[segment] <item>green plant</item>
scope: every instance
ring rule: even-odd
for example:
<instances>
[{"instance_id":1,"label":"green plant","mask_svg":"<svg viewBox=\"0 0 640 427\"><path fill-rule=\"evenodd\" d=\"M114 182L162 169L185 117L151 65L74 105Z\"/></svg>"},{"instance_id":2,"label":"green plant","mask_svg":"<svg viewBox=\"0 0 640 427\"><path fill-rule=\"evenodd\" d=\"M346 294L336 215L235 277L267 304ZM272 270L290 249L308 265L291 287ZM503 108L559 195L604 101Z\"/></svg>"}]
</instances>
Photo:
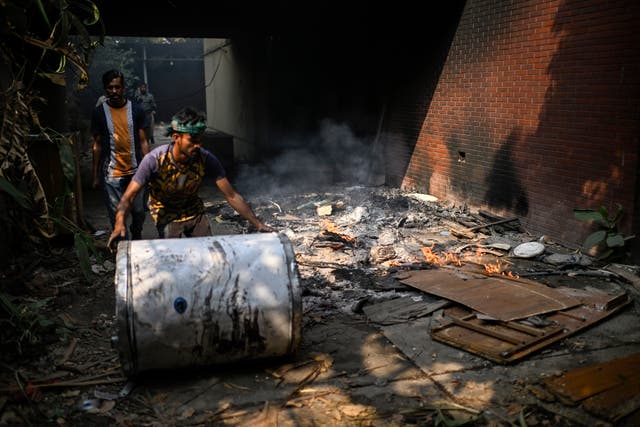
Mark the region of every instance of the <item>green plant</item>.
<instances>
[{"instance_id":1,"label":"green plant","mask_svg":"<svg viewBox=\"0 0 640 427\"><path fill-rule=\"evenodd\" d=\"M52 237L54 235L38 225L44 220L48 223L55 225L73 234L74 238L74 246L84 278L89 282L92 278L92 274L90 258L92 254L98 262L102 262L102 256L96 247L92 236L63 214L64 197L57 198L54 206L48 205L47 215L40 215L38 210L34 208L32 201L23 189L16 187L7 180L0 176L0 191L3 191L9 196L4 210L0 210L0 219L15 229L19 229L21 233L29 237L30 241L38 246L45 246L41 240ZM34 233L34 224L40 231L39 235Z\"/></svg>"},{"instance_id":2,"label":"green plant","mask_svg":"<svg viewBox=\"0 0 640 427\"><path fill-rule=\"evenodd\" d=\"M64 327L59 327L43 314L45 306L50 302L50 298L46 298L37 300L33 299L19 298L12 299L6 294L0 291L0 336L4 345L5 356L10 354L23 357L32 354L38 354L46 350L44 338L47 334L54 334L59 337L65 337L68 332Z\"/></svg>"},{"instance_id":3,"label":"green plant","mask_svg":"<svg viewBox=\"0 0 640 427\"><path fill-rule=\"evenodd\" d=\"M5 0L0 3L0 33L3 37L3 41L0 45L0 53L5 59L10 60L8 68L15 80L23 82L27 90L30 90L36 76L46 78L57 84L65 84L64 72L68 63L72 64L86 80L86 69L90 53L97 44L102 43L105 31L98 8L92 0ZM100 40L94 41L89 31L92 28Z\"/></svg>"},{"instance_id":4,"label":"green plant","mask_svg":"<svg viewBox=\"0 0 640 427\"><path fill-rule=\"evenodd\" d=\"M47 200L42 184L28 153L29 136L37 135L58 144L64 174L67 178L74 172L68 144L52 127L41 124L38 112L59 107L42 95L51 86L65 86L68 67L79 77L79 87L86 86L89 54L104 39L104 29L97 6L90 0L2 0L0 4L0 116L0 217L2 236L15 253L16 245L32 244L31 249L47 247L47 240L55 236L57 225L73 230L76 249L85 279L90 275L89 252L96 252L90 236L61 214L60 205L64 200ZM0 288L0 340L3 344L3 355L10 346L20 355L30 354L32 349L44 347L43 337L51 333L56 325L42 314L48 300L13 300ZM97 29L98 40L94 42L89 29Z\"/></svg>"},{"instance_id":5,"label":"green plant","mask_svg":"<svg viewBox=\"0 0 640 427\"><path fill-rule=\"evenodd\" d=\"M63 222L68 228L74 225L62 217L57 207L60 201L47 199L28 152L29 136L37 135L58 145L64 175L68 180L73 177L75 165L69 142L57 131L41 124L38 114L42 108L56 108L55 104L46 106L49 101L41 96L43 82L49 82L55 85L67 85L65 69L70 68L80 77L79 87L87 84L87 70L90 54L104 40L104 28L97 6L90 0L0 0L0 74L5 77L0 82L0 197L0 219L3 223L3 234L17 237L21 244L27 242L39 245L56 235L56 226ZM88 248L86 234L76 235L80 230L73 230L76 243L81 245L77 250L85 271L86 264L82 259ZM97 35L98 41L89 33L90 28Z\"/></svg>"},{"instance_id":6,"label":"green plant","mask_svg":"<svg viewBox=\"0 0 640 427\"><path fill-rule=\"evenodd\" d=\"M611 217L606 207L602 206L598 209L573 209L575 218L582 221L591 222L599 226L600 229L590 234L585 240L582 245L583 249L588 250L594 247L601 247L602 251L598 255L598 259L605 259L621 253L624 249L626 240L624 234L618 231L618 223L621 218L623 213L623 207L618 202L616 211Z\"/></svg>"}]
</instances>

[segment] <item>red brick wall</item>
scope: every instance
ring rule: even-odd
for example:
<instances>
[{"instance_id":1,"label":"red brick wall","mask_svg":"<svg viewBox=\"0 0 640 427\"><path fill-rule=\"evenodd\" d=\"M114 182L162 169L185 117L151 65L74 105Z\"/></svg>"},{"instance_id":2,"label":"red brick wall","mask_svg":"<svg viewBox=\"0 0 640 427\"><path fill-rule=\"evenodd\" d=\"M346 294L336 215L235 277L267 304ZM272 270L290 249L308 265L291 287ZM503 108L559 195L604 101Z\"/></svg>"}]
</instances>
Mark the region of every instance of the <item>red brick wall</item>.
<instances>
[{"instance_id":1,"label":"red brick wall","mask_svg":"<svg viewBox=\"0 0 640 427\"><path fill-rule=\"evenodd\" d=\"M392 102L387 131L392 135L387 144L388 176L389 183L504 214L518 214L527 229L536 234L547 234L564 243L581 243L588 233L587 226L573 218L572 209L605 206L613 210L618 201L625 209L622 232L638 232L640 212L638 187L640 110L640 2L636 0L619 1L585 0L560 1L530 0L468 0L433 91L423 89L435 80L428 73L424 76L415 73L406 79L422 97L414 103L400 93Z\"/></svg>"}]
</instances>

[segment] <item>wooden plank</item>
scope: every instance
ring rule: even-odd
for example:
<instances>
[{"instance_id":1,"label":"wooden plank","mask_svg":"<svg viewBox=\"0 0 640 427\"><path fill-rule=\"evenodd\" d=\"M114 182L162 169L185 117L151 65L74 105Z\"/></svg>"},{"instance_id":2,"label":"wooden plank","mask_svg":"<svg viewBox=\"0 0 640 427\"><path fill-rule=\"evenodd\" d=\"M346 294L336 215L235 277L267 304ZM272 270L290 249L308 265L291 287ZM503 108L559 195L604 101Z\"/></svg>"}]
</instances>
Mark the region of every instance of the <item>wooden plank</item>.
<instances>
[{"instance_id":1,"label":"wooden plank","mask_svg":"<svg viewBox=\"0 0 640 427\"><path fill-rule=\"evenodd\" d=\"M500 356L504 358L509 357L514 354L525 351L530 348L537 348L536 345L543 343L547 344L551 341L555 339L555 337L565 333L566 332L564 328L558 327L560 328L551 329L544 334L539 335L526 341L519 344L508 350L501 353Z\"/></svg>"},{"instance_id":2,"label":"wooden plank","mask_svg":"<svg viewBox=\"0 0 640 427\"><path fill-rule=\"evenodd\" d=\"M457 237L471 239L475 237L474 233L465 228L460 227L457 223L445 219L441 219L441 223L446 226L453 235Z\"/></svg>"},{"instance_id":3,"label":"wooden plank","mask_svg":"<svg viewBox=\"0 0 640 427\"><path fill-rule=\"evenodd\" d=\"M507 223L515 221L516 221L520 218L515 217L513 218L512 218L496 221L489 223L481 225L470 227L466 230L472 232L485 228L493 226Z\"/></svg>"},{"instance_id":4,"label":"wooden plank","mask_svg":"<svg viewBox=\"0 0 640 427\"><path fill-rule=\"evenodd\" d=\"M587 399L583 403L583 407L588 411L597 415L604 416L612 421L616 421L640 409L640 377L637 373L633 377L611 389Z\"/></svg>"},{"instance_id":5,"label":"wooden plank","mask_svg":"<svg viewBox=\"0 0 640 427\"><path fill-rule=\"evenodd\" d=\"M544 285L525 279L512 279L505 276L489 276L461 269L447 268L440 268L435 270L418 270L405 273L399 280L403 283L431 294L457 302L498 320L509 321L566 309L580 304L579 300L569 295L564 294Z\"/></svg>"},{"instance_id":6,"label":"wooden plank","mask_svg":"<svg viewBox=\"0 0 640 427\"><path fill-rule=\"evenodd\" d=\"M487 327L475 324L469 321L467 321L451 316L450 318L454 324L462 327L468 329L478 332L484 335L490 336L509 343L518 345L526 342L521 339L515 337L511 334L507 333L503 333Z\"/></svg>"},{"instance_id":7,"label":"wooden plank","mask_svg":"<svg viewBox=\"0 0 640 427\"><path fill-rule=\"evenodd\" d=\"M478 214L493 221L498 221L504 219L504 218L498 215L492 213L485 210L479 209L478 212Z\"/></svg>"},{"instance_id":8,"label":"wooden plank","mask_svg":"<svg viewBox=\"0 0 640 427\"><path fill-rule=\"evenodd\" d=\"M495 222L505 220L506 218L500 216L484 210L479 210L477 215L470 214L481 222L485 222L485 218ZM501 224L502 227L513 230L520 230L520 223L511 224L512 221Z\"/></svg>"},{"instance_id":9,"label":"wooden plank","mask_svg":"<svg viewBox=\"0 0 640 427\"><path fill-rule=\"evenodd\" d=\"M555 394L562 398L581 404L588 411L596 415L605 417L612 421L616 421L640 409L640 353L636 353L625 357L570 371L558 377L548 378L544 380L545 385Z\"/></svg>"},{"instance_id":10,"label":"wooden plank","mask_svg":"<svg viewBox=\"0 0 640 427\"><path fill-rule=\"evenodd\" d=\"M570 371L558 377L545 378L544 382L547 387L551 388L553 392L567 399L577 402L595 395L624 383L628 379L635 376L640 376L640 352L626 357L605 362Z\"/></svg>"},{"instance_id":11,"label":"wooden plank","mask_svg":"<svg viewBox=\"0 0 640 427\"><path fill-rule=\"evenodd\" d=\"M505 327L526 333L533 336L541 336L545 335L545 333L539 329L514 322L505 322L504 325Z\"/></svg>"}]
</instances>

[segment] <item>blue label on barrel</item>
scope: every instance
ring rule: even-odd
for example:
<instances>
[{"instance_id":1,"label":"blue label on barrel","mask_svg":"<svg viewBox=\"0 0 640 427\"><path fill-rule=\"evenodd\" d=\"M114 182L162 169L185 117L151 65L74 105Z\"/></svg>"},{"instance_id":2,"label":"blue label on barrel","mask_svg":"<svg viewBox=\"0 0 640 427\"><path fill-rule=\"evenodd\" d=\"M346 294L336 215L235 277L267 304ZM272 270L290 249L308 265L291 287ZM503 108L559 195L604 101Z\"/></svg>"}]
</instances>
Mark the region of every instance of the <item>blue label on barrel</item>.
<instances>
[{"instance_id":1,"label":"blue label on barrel","mask_svg":"<svg viewBox=\"0 0 640 427\"><path fill-rule=\"evenodd\" d=\"M174 309L180 314L184 313L186 311L187 307L187 302L184 298L180 297L179 297L174 300Z\"/></svg>"}]
</instances>

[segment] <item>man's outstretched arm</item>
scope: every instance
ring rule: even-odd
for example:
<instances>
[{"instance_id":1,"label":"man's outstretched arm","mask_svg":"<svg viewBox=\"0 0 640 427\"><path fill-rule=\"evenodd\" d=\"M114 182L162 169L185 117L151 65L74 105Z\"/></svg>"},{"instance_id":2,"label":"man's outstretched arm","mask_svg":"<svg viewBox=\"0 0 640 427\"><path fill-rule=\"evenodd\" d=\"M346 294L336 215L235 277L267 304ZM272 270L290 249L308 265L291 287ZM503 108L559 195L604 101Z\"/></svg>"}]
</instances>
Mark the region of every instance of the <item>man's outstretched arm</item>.
<instances>
[{"instance_id":1,"label":"man's outstretched arm","mask_svg":"<svg viewBox=\"0 0 640 427\"><path fill-rule=\"evenodd\" d=\"M130 212L133 201L143 187L139 183L132 179L121 198L116 210L116 215L114 228L109 238L107 245L111 250L116 241L126 237L126 219Z\"/></svg>"},{"instance_id":2,"label":"man's outstretched arm","mask_svg":"<svg viewBox=\"0 0 640 427\"><path fill-rule=\"evenodd\" d=\"M216 185L223 194L230 206L243 217L249 221L259 232L273 232L277 230L265 224L257 218L254 212L244 199L233 187L226 177L216 180Z\"/></svg>"}]
</instances>

